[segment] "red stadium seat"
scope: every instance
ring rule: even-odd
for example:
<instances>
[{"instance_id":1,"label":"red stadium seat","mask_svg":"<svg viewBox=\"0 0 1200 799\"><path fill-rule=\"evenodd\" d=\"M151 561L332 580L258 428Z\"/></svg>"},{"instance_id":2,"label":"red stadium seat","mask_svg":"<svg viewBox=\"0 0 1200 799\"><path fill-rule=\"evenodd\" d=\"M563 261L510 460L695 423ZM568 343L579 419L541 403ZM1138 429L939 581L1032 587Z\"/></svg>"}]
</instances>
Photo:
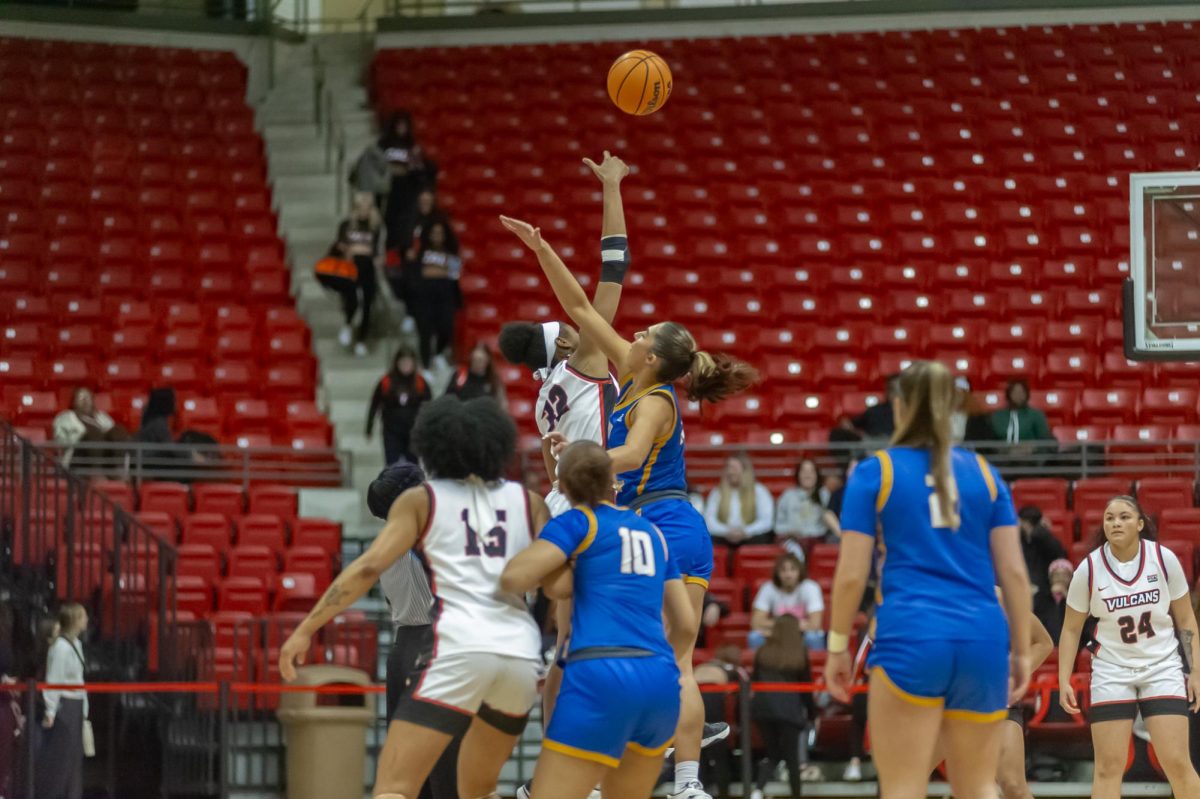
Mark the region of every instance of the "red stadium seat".
<instances>
[{"instance_id":1,"label":"red stadium seat","mask_svg":"<svg viewBox=\"0 0 1200 799\"><path fill-rule=\"evenodd\" d=\"M1016 479L1011 486L1011 490L1014 504L1018 509L1027 505L1037 506L1042 512L1064 510L1067 506L1067 481L1054 478L1032 479Z\"/></svg>"},{"instance_id":2,"label":"red stadium seat","mask_svg":"<svg viewBox=\"0 0 1200 799\"><path fill-rule=\"evenodd\" d=\"M279 516L260 514L249 514L241 517L237 522L239 546L250 545L257 545L265 547L277 556L281 556L286 546L285 541L285 528L282 520Z\"/></svg>"},{"instance_id":3,"label":"red stadium seat","mask_svg":"<svg viewBox=\"0 0 1200 799\"><path fill-rule=\"evenodd\" d=\"M206 483L198 483L193 486L193 495L195 503L195 513L200 514L219 514L229 518L235 518L241 516L244 511L244 500L241 487L234 484Z\"/></svg>"},{"instance_id":4,"label":"red stadium seat","mask_svg":"<svg viewBox=\"0 0 1200 799\"><path fill-rule=\"evenodd\" d=\"M260 545L239 543L229 554L227 573L228 577L254 577L265 578L275 573L278 569L278 560L270 548Z\"/></svg>"},{"instance_id":5,"label":"red stadium seat","mask_svg":"<svg viewBox=\"0 0 1200 799\"><path fill-rule=\"evenodd\" d=\"M309 518L297 518L292 524L292 547L313 546L320 548L330 556L340 558L342 534L341 526L337 523L327 519Z\"/></svg>"},{"instance_id":6,"label":"red stadium seat","mask_svg":"<svg viewBox=\"0 0 1200 799\"><path fill-rule=\"evenodd\" d=\"M183 519L189 512L190 499L187 486L181 483L165 482L144 482L139 489L139 507L142 512L163 512L176 521Z\"/></svg>"},{"instance_id":7,"label":"red stadium seat","mask_svg":"<svg viewBox=\"0 0 1200 799\"><path fill-rule=\"evenodd\" d=\"M323 547L295 545L284 553L284 572L293 573L308 573L314 576L322 587L327 586L331 579L331 559L329 554Z\"/></svg>"},{"instance_id":8,"label":"red stadium seat","mask_svg":"<svg viewBox=\"0 0 1200 799\"><path fill-rule=\"evenodd\" d=\"M219 582L221 570L220 561L217 551L210 544L183 544L178 547L176 572L179 577L190 576L202 578L208 586L213 586Z\"/></svg>"},{"instance_id":9,"label":"red stadium seat","mask_svg":"<svg viewBox=\"0 0 1200 799\"><path fill-rule=\"evenodd\" d=\"M274 515L283 518L290 518L295 516L297 512L297 496L296 489L289 486L262 485L249 488L249 513L254 514Z\"/></svg>"},{"instance_id":10,"label":"red stadium seat","mask_svg":"<svg viewBox=\"0 0 1200 799\"><path fill-rule=\"evenodd\" d=\"M267 593L264 583L259 577L247 576L226 578L220 585L217 607L223 612L228 611L240 611L249 613L255 616L265 614L268 608L267 603Z\"/></svg>"},{"instance_id":11,"label":"red stadium seat","mask_svg":"<svg viewBox=\"0 0 1200 799\"><path fill-rule=\"evenodd\" d=\"M1146 477L1139 480L1137 486L1137 498L1147 513L1156 514L1170 508L1192 508L1195 504L1195 486L1192 477Z\"/></svg>"},{"instance_id":12,"label":"red stadium seat","mask_svg":"<svg viewBox=\"0 0 1200 799\"><path fill-rule=\"evenodd\" d=\"M214 513L196 513L182 519L180 540L182 544L207 544L220 553L228 552L232 539L230 524L225 516Z\"/></svg>"},{"instance_id":13,"label":"red stadium seat","mask_svg":"<svg viewBox=\"0 0 1200 799\"><path fill-rule=\"evenodd\" d=\"M1169 507L1161 510L1158 514L1159 538L1182 539L1200 543L1200 509L1192 508ZM1151 507L1150 512L1154 512Z\"/></svg>"},{"instance_id":14,"label":"red stadium seat","mask_svg":"<svg viewBox=\"0 0 1200 799\"><path fill-rule=\"evenodd\" d=\"M1131 486L1129 480L1115 477L1083 478L1076 481L1072 493L1072 507L1079 516L1086 511L1098 509L1102 509L1112 497L1120 495L1129 495Z\"/></svg>"},{"instance_id":15,"label":"red stadium seat","mask_svg":"<svg viewBox=\"0 0 1200 799\"><path fill-rule=\"evenodd\" d=\"M325 588L312 573L286 571L278 575L275 585L275 592L272 607L273 612L308 611L320 597Z\"/></svg>"}]
</instances>

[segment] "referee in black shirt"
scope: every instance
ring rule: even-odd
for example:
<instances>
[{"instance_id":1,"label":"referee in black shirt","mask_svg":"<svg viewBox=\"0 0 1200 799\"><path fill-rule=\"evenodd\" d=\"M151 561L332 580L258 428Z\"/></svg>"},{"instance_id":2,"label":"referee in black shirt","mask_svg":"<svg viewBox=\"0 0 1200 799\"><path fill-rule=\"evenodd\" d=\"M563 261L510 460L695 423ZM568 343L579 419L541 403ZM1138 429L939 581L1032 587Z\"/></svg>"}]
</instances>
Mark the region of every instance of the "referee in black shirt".
<instances>
[{"instance_id":1,"label":"referee in black shirt","mask_svg":"<svg viewBox=\"0 0 1200 799\"><path fill-rule=\"evenodd\" d=\"M391 612L394 634L387 664L387 714L389 723L400 700L414 685L424 664L432 653L433 639L431 611L434 599L424 569L415 554L409 552L385 571L379 579ZM423 483L426 477L418 466L402 460L383 470L367 489L367 504L373 516L385 521L392 504L404 492ZM451 742L435 766L419 795L419 799L458 799L456 773L461 737L456 737Z\"/></svg>"}]
</instances>

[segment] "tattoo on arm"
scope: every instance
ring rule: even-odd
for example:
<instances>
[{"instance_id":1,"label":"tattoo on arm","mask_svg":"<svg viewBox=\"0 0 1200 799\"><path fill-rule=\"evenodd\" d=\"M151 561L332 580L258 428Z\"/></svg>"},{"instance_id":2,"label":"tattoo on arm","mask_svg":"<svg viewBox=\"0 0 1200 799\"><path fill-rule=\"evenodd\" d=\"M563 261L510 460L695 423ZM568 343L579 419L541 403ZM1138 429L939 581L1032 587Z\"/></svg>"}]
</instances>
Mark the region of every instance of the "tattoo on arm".
<instances>
[{"instance_id":1,"label":"tattoo on arm","mask_svg":"<svg viewBox=\"0 0 1200 799\"><path fill-rule=\"evenodd\" d=\"M349 592L335 581L327 591L317 609L318 612L337 606L341 602L345 599Z\"/></svg>"},{"instance_id":2,"label":"tattoo on arm","mask_svg":"<svg viewBox=\"0 0 1200 799\"><path fill-rule=\"evenodd\" d=\"M1192 643L1195 636L1194 632L1190 630L1183 630L1179 632L1182 645L1185 665L1189 672L1193 670L1193 658Z\"/></svg>"}]
</instances>

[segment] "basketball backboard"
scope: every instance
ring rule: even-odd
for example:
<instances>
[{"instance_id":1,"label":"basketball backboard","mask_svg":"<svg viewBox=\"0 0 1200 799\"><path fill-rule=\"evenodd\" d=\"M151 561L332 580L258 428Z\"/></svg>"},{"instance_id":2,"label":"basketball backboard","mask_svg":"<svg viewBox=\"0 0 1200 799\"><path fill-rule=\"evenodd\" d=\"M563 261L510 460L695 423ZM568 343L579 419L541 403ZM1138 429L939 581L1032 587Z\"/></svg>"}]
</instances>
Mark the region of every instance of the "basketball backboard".
<instances>
[{"instance_id":1,"label":"basketball backboard","mask_svg":"<svg viewBox=\"0 0 1200 799\"><path fill-rule=\"evenodd\" d=\"M1130 277L1125 286L1125 349L1128 358L1138 360L1200 361L1200 172L1134 173L1130 177L1130 240L1131 244Z\"/></svg>"}]
</instances>

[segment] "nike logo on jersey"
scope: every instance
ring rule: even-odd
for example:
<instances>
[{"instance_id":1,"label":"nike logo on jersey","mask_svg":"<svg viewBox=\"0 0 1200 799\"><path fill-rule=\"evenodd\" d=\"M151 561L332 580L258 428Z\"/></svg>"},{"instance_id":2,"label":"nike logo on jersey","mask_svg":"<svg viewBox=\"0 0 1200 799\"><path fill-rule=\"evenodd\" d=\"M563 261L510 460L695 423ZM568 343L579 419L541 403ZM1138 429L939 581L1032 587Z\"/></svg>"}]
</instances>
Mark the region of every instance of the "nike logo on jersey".
<instances>
[{"instance_id":1,"label":"nike logo on jersey","mask_svg":"<svg viewBox=\"0 0 1200 799\"><path fill-rule=\"evenodd\" d=\"M1145 605L1158 603L1160 599L1160 590L1155 589L1128 595L1124 595L1111 598L1102 598L1108 612L1112 612Z\"/></svg>"}]
</instances>

